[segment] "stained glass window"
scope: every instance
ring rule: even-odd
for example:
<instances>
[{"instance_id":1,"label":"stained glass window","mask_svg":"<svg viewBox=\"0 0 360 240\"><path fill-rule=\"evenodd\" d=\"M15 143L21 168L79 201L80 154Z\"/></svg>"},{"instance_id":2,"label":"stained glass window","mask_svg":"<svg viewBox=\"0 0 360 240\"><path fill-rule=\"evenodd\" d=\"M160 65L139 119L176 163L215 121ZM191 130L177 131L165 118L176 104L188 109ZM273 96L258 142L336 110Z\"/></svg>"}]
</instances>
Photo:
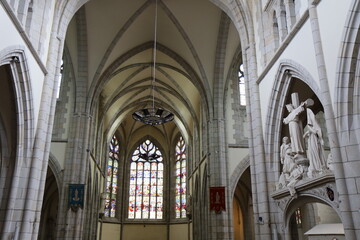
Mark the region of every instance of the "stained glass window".
<instances>
[{"instance_id":1,"label":"stained glass window","mask_svg":"<svg viewBox=\"0 0 360 240\"><path fill-rule=\"evenodd\" d=\"M176 186L175 187L175 214L176 218L186 218L186 163L187 159L186 152L186 145L184 140L182 136L179 139L175 148L176 152L175 153L175 173L176 177L175 182Z\"/></svg>"},{"instance_id":2,"label":"stained glass window","mask_svg":"<svg viewBox=\"0 0 360 240\"><path fill-rule=\"evenodd\" d=\"M149 140L146 140L138 146L133 153L130 165L130 175L129 198L129 202L128 219L163 219L163 199L164 201L163 192L164 166L162 154L156 145Z\"/></svg>"},{"instance_id":3,"label":"stained glass window","mask_svg":"<svg viewBox=\"0 0 360 240\"><path fill-rule=\"evenodd\" d=\"M239 68L238 74L239 82L239 89L240 101L240 105L245 106L246 104L245 86L244 69L243 64L241 64Z\"/></svg>"},{"instance_id":4,"label":"stained glass window","mask_svg":"<svg viewBox=\"0 0 360 240\"><path fill-rule=\"evenodd\" d=\"M118 190L118 178L119 156L119 142L115 136L114 135L110 142L109 149L109 153L107 165L106 191L105 206L104 215L107 217L115 217L116 213L116 201Z\"/></svg>"}]
</instances>

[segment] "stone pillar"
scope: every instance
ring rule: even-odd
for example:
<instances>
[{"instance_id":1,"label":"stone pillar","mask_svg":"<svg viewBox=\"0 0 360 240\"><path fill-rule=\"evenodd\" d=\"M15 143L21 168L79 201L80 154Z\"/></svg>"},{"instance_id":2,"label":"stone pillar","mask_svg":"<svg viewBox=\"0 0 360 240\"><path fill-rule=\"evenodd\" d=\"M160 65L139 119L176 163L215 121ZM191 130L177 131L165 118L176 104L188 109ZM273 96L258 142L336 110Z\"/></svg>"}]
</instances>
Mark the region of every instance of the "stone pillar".
<instances>
[{"instance_id":1,"label":"stone pillar","mask_svg":"<svg viewBox=\"0 0 360 240\"><path fill-rule=\"evenodd\" d=\"M88 147L90 128L92 125L92 119L91 114L86 111L88 80L88 64L87 41L87 32L85 8L81 8L76 14L78 54L78 68L76 74L75 110L70 125L68 142L66 150L64 172L64 179L62 189L62 195L60 198L58 235L58 239L83 239L84 235L84 227L86 220L88 209L86 209L87 203L90 199L86 198L87 187L84 188L84 208L74 212L68 208L68 190L69 184L87 184L88 176L90 168L89 157L89 151Z\"/></svg>"},{"instance_id":2,"label":"stone pillar","mask_svg":"<svg viewBox=\"0 0 360 240\"><path fill-rule=\"evenodd\" d=\"M230 22L229 17L224 13L222 13L217 43L215 66L214 78L215 77L213 88L214 94L214 110L210 125L210 136L209 141L210 149L209 164L210 182L209 187L225 186L226 205L229 206L230 202L230 197L227 190L228 182L228 176L226 156L226 146L224 112L224 90L225 86L224 75L224 58L226 51L226 47ZM209 233L208 238L212 240L222 239L223 240L228 240L232 238L229 229L231 225L228 210L226 212L216 213L212 210L209 214L209 227L208 225Z\"/></svg>"},{"instance_id":3,"label":"stone pillar","mask_svg":"<svg viewBox=\"0 0 360 240\"><path fill-rule=\"evenodd\" d=\"M255 239L260 239L262 240L271 239L269 199L270 199L269 195L267 175L271 168L265 161L264 143L260 103L259 86L255 80L258 78L257 73L257 69L255 48L255 43L251 43L250 47L247 48L244 57L248 72L247 79L249 79L246 85L247 105L247 112L249 124L249 145L250 165L252 188L254 212Z\"/></svg>"},{"instance_id":4,"label":"stone pillar","mask_svg":"<svg viewBox=\"0 0 360 240\"><path fill-rule=\"evenodd\" d=\"M341 147L339 142L338 131L336 127L333 107L330 93L324 54L323 52L322 43L316 6L318 1L308 0L309 8L309 14L315 51L318 73L322 96L327 129L328 129L328 133L331 151L333 157L334 173L336 180L337 189L339 194L339 198L341 202L340 206L341 216L344 227L346 239L352 240L356 239L354 228L354 220L352 214L359 214L356 209L351 209L349 198L348 186L345 180L346 178L344 170L344 165L343 160L347 159L341 155Z\"/></svg>"}]
</instances>

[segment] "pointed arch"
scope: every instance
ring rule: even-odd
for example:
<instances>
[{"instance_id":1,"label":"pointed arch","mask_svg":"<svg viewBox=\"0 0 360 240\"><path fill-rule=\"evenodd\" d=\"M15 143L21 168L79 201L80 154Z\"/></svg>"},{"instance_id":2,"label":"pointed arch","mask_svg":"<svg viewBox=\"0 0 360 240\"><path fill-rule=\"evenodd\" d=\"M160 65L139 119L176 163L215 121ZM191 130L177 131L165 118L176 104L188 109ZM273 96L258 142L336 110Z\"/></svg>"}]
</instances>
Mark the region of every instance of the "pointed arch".
<instances>
[{"instance_id":1,"label":"pointed arch","mask_svg":"<svg viewBox=\"0 0 360 240\"><path fill-rule=\"evenodd\" d=\"M49 159L48 166L52 171L55 177L60 194L61 196L61 187L63 183L63 178L62 169L58 161L55 156L51 153L49 155Z\"/></svg>"},{"instance_id":2,"label":"pointed arch","mask_svg":"<svg viewBox=\"0 0 360 240\"><path fill-rule=\"evenodd\" d=\"M359 26L360 16L360 1L353 0L350 8L344 29L339 53L335 83L335 112L337 120L337 125L340 131L351 135L353 130L355 130L355 138L357 138L357 143L360 143L360 103L360 60L359 62L360 54L360 30ZM347 136L348 140L352 137Z\"/></svg>"},{"instance_id":3,"label":"pointed arch","mask_svg":"<svg viewBox=\"0 0 360 240\"><path fill-rule=\"evenodd\" d=\"M147 220L160 220L164 219L165 207L164 203L165 195L164 197L165 184L164 179L166 168L166 164L164 160L163 154L159 147L152 141L148 138L144 138L141 143L137 145L135 149L129 157L129 186L128 209L127 219L134 220L138 219Z\"/></svg>"},{"instance_id":4,"label":"pointed arch","mask_svg":"<svg viewBox=\"0 0 360 240\"><path fill-rule=\"evenodd\" d=\"M187 147L184 138L180 135L176 144L175 151L175 207L175 218L186 218L187 196L187 164L188 166L187 159Z\"/></svg>"},{"instance_id":5,"label":"pointed arch","mask_svg":"<svg viewBox=\"0 0 360 240\"><path fill-rule=\"evenodd\" d=\"M291 230L291 218L294 212L298 210L300 208L305 206L305 205L317 203L318 204L323 204L327 206L333 210L336 214L340 221L343 222L339 207L338 206L338 201L332 201L328 199L330 198L325 197L327 194L320 191L312 191L314 192L308 191L310 192L305 192L298 195L297 198L292 198L287 202L283 212L279 215L281 215L281 219L284 225L283 224L282 228L286 234L286 236L290 234ZM301 214L299 217L301 218ZM314 209L311 210L314 211Z\"/></svg>"},{"instance_id":6,"label":"pointed arch","mask_svg":"<svg viewBox=\"0 0 360 240\"><path fill-rule=\"evenodd\" d=\"M13 144L12 149L16 149L16 152L9 153L9 162L11 165L8 170L11 177L3 180L7 182L8 189L6 190L8 195L6 199L16 199L20 190L24 188L21 184L26 184L27 181L21 180L21 176L27 176L29 172L30 162L32 151L32 147L34 140L34 132L35 124L32 91L25 52L24 48L17 46L10 46L0 52L0 67L5 67L9 72L8 84L13 90L11 94L14 101L14 110L13 108L16 129L14 133L15 138ZM2 204L5 208L3 212L4 226L1 226L4 233L12 231L11 226L13 223L12 215L15 210L15 201L8 201ZM21 208L24 206L18 206Z\"/></svg>"},{"instance_id":7,"label":"pointed arch","mask_svg":"<svg viewBox=\"0 0 360 240\"><path fill-rule=\"evenodd\" d=\"M268 154L272 163L276 163L279 162L279 154L281 133L282 119L282 115L284 111L285 103L288 90L290 86L291 80L294 78L298 79L304 82L315 94L319 99L322 104L323 102L322 97L319 87L309 72L303 67L299 64L289 59L284 59L286 60L281 61L276 74L273 88L270 96L269 103L269 108L267 112L266 118L265 135L265 153Z\"/></svg>"},{"instance_id":8,"label":"pointed arch","mask_svg":"<svg viewBox=\"0 0 360 240\"><path fill-rule=\"evenodd\" d=\"M242 159L235 168L230 178L230 184L229 188L231 195L232 196L233 196L238 182L240 178L243 174L250 166L250 156L248 155Z\"/></svg>"}]
</instances>

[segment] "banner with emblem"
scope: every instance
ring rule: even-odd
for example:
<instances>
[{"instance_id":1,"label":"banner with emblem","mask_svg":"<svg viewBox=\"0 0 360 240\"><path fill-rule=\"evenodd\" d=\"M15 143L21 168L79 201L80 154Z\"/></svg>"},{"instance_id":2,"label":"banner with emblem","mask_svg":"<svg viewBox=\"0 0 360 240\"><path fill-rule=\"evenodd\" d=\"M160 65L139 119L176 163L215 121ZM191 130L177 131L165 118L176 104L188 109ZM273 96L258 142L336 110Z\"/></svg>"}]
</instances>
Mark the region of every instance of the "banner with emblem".
<instances>
[{"instance_id":1,"label":"banner with emblem","mask_svg":"<svg viewBox=\"0 0 360 240\"><path fill-rule=\"evenodd\" d=\"M210 210L214 210L217 213L221 213L221 211L225 211L226 210L225 187L210 187Z\"/></svg>"},{"instance_id":2,"label":"banner with emblem","mask_svg":"<svg viewBox=\"0 0 360 240\"><path fill-rule=\"evenodd\" d=\"M79 208L83 209L84 203L84 185L86 184L69 184L68 201L68 208L72 208L70 209L76 213Z\"/></svg>"}]
</instances>

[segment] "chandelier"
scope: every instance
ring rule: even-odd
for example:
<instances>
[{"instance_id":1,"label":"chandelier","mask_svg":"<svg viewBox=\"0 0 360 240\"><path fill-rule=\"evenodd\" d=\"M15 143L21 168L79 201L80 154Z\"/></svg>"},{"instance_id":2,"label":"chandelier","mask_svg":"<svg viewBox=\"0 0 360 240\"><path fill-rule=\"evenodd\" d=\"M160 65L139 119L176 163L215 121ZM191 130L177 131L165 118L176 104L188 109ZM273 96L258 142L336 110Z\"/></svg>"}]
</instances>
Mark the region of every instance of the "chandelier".
<instances>
[{"instance_id":1,"label":"chandelier","mask_svg":"<svg viewBox=\"0 0 360 240\"><path fill-rule=\"evenodd\" d=\"M155 107L155 97L154 97L156 73L156 60L157 38L157 0L155 0L155 10L154 33L154 38L153 57L152 80L152 107L150 108L146 108L139 110L135 111L132 115L134 119L143 123L150 125L156 125L163 124L167 122L172 121L174 118L174 114L164 109Z\"/></svg>"}]
</instances>

